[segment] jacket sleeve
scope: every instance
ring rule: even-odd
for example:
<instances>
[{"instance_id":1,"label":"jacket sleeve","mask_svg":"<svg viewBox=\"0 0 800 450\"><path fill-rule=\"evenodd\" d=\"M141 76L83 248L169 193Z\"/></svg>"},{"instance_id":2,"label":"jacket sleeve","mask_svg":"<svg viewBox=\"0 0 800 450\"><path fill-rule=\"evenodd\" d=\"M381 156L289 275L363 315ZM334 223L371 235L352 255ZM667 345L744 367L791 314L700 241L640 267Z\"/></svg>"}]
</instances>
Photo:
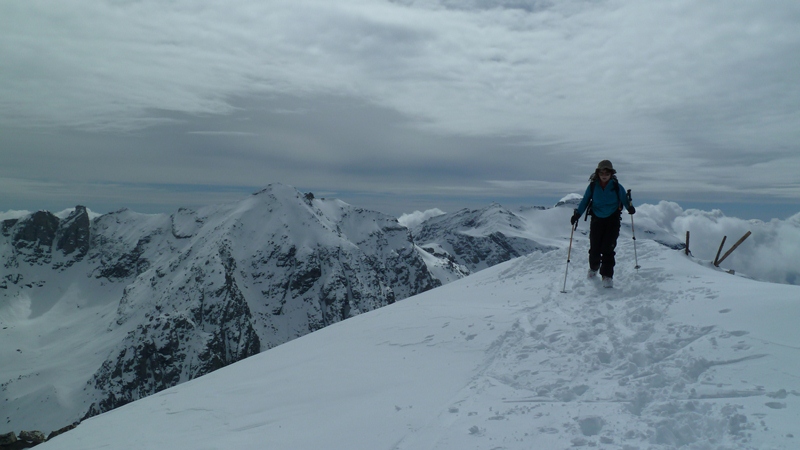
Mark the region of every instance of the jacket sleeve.
<instances>
[{"instance_id":1,"label":"jacket sleeve","mask_svg":"<svg viewBox=\"0 0 800 450\"><path fill-rule=\"evenodd\" d=\"M582 215L585 211L588 205L589 200L591 197L591 189L594 183L590 183L587 187L584 194L583 198L578 206L577 211L578 215Z\"/></svg>"}]
</instances>

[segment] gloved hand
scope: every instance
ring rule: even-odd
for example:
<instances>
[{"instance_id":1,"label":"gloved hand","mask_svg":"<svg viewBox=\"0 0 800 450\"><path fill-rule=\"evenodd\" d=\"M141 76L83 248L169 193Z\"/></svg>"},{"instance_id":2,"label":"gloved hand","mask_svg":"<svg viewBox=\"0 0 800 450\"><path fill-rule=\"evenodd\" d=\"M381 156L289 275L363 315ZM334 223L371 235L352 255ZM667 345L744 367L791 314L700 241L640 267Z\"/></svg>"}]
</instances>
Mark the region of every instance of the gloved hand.
<instances>
[{"instance_id":1,"label":"gloved hand","mask_svg":"<svg viewBox=\"0 0 800 450\"><path fill-rule=\"evenodd\" d=\"M634 206L632 204L627 210L630 215L631 215L635 214L636 211Z\"/></svg>"},{"instance_id":2,"label":"gloved hand","mask_svg":"<svg viewBox=\"0 0 800 450\"><path fill-rule=\"evenodd\" d=\"M570 220L570 221L573 226L578 222L580 218L580 214L578 214L577 210L575 210L573 215Z\"/></svg>"}]
</instances>

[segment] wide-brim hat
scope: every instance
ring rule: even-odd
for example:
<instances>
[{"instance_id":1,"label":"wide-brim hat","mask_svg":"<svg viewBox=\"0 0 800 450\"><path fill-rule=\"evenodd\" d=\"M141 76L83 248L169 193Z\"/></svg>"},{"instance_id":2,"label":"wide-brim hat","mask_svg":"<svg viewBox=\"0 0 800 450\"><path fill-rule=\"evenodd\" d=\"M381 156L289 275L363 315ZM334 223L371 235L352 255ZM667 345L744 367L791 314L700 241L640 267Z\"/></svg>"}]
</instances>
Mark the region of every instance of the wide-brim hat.
<instances>
[{"instance_id":1,"label":"wide-brim hat","mask_svg":"<svg viewBox=\"0 0 800 450\"><path fill-rule=\"evenodd\" d=\"M612 174L616 173L615 169L613 167L612 163L608 160L602 160L598 165L596 171L607 170L611 172Z\"/></svg>"}]
</instances>

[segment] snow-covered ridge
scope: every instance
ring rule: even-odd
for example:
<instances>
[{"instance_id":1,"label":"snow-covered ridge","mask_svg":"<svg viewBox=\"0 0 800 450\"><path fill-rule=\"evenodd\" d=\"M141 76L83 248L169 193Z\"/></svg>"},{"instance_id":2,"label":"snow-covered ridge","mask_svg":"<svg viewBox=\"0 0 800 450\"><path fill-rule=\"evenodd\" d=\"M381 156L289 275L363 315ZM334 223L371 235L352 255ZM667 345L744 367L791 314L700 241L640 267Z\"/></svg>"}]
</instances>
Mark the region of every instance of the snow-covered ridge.
<instances>
[{"instance_id":1,"label":"snow-covered ridge","mask_svg":"<svg viewBox=\"0 0 800 450\"><path fill-rule=\"evenodd\" d=\"M606 289L587 279L578 256L567 279L567 293L561 293L565 267L564 252L535 253L498 265L461 280L334 325L192 381L80 423L79 427L44 444L42 449L126 448L132 443L143 448L289 448L296 449L343 448L439 449L492 448L527 450L532 448L667 449L795 449L800 435L800 395L795 378L800 368L800 330L795 323L800 310L800 287L765 283L730 275L646 238L638 242L639 271L633 268L634 242L625 238L619 242L616 289ZM574 242L575 256L586 253L588 242L580 232ZM562 220L567 220L571 211L563 208Z\"/></svg>"},{"instance_id":2,"label":"snow-covered ridge","mask_svg":"<svg viewBox=\"0 0 800 450\"><path fill-rule=\"evenodd\" d=\"M435 256L446 259L466 273L472 273L511 259L534 252L550 251L556 249L556 245L548 245L537 242L531 234L529 225L523 217L497 204L493 204L485 208L477 210L464 209L451 214L445 214L432 217L411 229L414 240L420 247Z\"/></svg>"}]
</instances>

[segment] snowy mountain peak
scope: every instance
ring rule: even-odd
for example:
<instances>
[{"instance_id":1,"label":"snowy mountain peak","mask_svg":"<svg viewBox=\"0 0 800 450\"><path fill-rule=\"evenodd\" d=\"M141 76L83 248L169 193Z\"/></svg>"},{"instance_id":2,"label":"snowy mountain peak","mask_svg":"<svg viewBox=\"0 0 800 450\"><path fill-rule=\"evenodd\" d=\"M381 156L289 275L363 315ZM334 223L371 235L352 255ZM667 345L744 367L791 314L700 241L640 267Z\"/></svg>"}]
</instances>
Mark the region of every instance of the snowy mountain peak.
<instances>
[{"instance_id":1,"label":"snowy mountain peak","mask_svg":"<svg viewBox=\"0 0 800 450\"><path fill-rule=\"evenodd\" d=\"M575 193L571 193L564 197L555 204L555 207L569 207L574 208L578 206L582 200L583 196L579 194Z\"/></svg>"},{"instance_id":2,"label":"snowy mountain peak","mask_svg":"<svg viewBox=\"0 0 800 450\"><path fill-rule=\"evenodd\" d=\"M302 197L303 195L298 190L291 186L281 183L271 183L262 189L254 193L253 196L262 196L266 195L275 198L281 198Z\"/></svg>"},{"instance_id":3,"label":"snowy mountain peak","mask_svg":"<svg viewBox=\"0 0 800 450\"><path fill-rule=\"evenodd\" d=\"M439 215L431 218L416 227L413 231L415 235L421 234L423 229L434 227L447 228L453 231L475 233L482 233L487 234L504 229L518 229L522 228L522 221L516 214L496 202L486 207L479 209L464 209L451 213Z\"/></svg>"},{"instance_id":4,"label":"snowy mountain peak","mask_svg":"<svg viewBox=\"0 0 800 450\"><path fill-rule=\"evenodd\" d=\"M538 251L550 251L556 247L544 245L532 239L526 230L527 220L496 203L484 208L475 210L465 209L452 213L435 216L414 227L412 231L415 241L420 247L441 260L439 267L450 266L460 273L471 273L516 257Z\"/></svg>"}]
</instances>

